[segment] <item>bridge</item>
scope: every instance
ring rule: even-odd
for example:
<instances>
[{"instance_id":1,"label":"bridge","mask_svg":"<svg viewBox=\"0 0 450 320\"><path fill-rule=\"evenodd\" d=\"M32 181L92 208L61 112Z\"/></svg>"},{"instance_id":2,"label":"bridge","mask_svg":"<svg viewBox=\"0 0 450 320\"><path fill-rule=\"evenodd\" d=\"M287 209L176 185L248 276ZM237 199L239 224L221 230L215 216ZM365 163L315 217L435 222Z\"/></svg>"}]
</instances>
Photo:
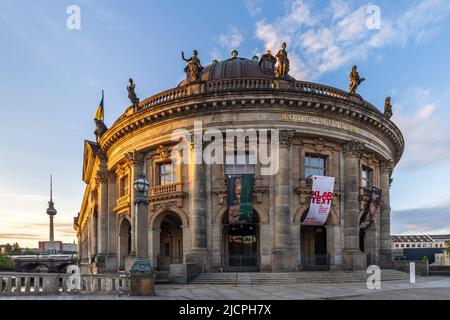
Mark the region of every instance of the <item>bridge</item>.
<instances>
[{"instance_id":1,"label":"bridge","mask_svg":"<svg viewBox=\"0 0 450 320\"><path fill-rule=\"evenodd\" d=\"M77 256L73 255L28 255L26 256L12 256L14 263L14 272L35 272L58 273L65 273L67 265L76 264Z\"/></svg>"}]
</instances>

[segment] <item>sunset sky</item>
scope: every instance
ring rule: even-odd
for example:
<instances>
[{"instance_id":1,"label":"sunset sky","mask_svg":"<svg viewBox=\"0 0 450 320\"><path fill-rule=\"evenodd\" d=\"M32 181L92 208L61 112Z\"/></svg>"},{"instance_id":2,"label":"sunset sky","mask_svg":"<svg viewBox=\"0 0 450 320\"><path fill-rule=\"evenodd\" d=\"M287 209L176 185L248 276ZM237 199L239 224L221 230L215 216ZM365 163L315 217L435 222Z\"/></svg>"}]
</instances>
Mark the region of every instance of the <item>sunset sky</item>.
<instances>
[{"instance_id":1,"label":"sunset sky","mask_svg":"<svg viewBox=\"0 0 450 320\"><path fill-rule=\"evenodd\" d=\"M209 64L212 60L229 58L232 49L238 49L239 56L251 58L255 54L261 55L266 48L275 51L285 40L291 63L291 74L297 79L322 83L347 90L348 74L353 64L357 64L361 75L367 79L357 91L367 100L382 109L385 97L391 94L394 113L393 121L401 128L406 140L405 154L396 169L391 191L392 233L450 233L450 41L450 0L384 1L319 1L297 0L277 1L261 0L199 1L39 0L0 0L0 133L3 143L0 160L0 244L17 241L22 247L37 247L38 240L48 240L48 218L45 212L49 195L49 175L53 174L55 207L58 211L55 221L55 239L71 242L76 238L71 224L81 205L84 187L81 177L84 139L94 140L93 116L101 97L101 90L105 90L105 122L109 127L129 104L126 87L129 76L135 80L137 94L142 99L175 86L185 77L180 51L189 55L196 48L203 65ZM67 7L74 4L81 8L81 30L70 30L66 27ZM380 7L381 24L379 29L367 28L368 5L376 5Z\"/></svg>"}]
</instances>

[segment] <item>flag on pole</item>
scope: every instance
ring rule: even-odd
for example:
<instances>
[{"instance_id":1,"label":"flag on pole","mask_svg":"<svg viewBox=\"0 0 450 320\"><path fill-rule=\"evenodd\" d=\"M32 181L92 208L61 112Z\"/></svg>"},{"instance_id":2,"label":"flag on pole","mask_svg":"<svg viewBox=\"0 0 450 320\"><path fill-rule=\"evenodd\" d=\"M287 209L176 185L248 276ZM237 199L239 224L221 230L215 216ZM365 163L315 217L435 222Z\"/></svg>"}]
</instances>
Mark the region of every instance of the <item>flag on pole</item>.
<instances>
[{"instance_id":1,"label":"flag on pole","mask_svg":"<svg viewBox=\"0 0 450 320\"><path fill-rule=\"evenodd\" d=\"M97 109L94 120L99 121L104 121L104 92L102 89L102 98L100 103Z\"/></svg>"}]
</instances>

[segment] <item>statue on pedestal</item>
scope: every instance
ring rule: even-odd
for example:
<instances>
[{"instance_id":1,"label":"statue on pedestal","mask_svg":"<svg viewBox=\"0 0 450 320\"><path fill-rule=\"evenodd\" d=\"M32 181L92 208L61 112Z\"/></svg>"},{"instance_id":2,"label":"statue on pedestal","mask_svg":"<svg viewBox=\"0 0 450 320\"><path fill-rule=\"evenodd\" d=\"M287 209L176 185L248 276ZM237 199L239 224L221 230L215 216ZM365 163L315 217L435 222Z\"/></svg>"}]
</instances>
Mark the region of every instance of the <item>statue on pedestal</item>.
<instances>
[{"instance_id":1,"label":"statue on pedestal","mask_svg":"<svg viewBox=\"0 0 450 320\"><path fill-rule=\"evenodd\" d=\"M286 49L286 44L284 41L282 44L282 48L280 49L276 55L277 63L278 63L277 68L277 78L287 77L288 76L289 68L289 61Z\"/></svg>"},{"instance_id":2,"label":"statue on pedestal","mask_svg":"<svg viewBox=\"0 0 450 320\"><path fill-rule=\"evenodd\" d=\"M393 114L391 102L391 97L387 97L385 100L384 111L384 116L389 119L391 118Z\"/></svg>"},{"instance_id":3,"label":"statue on pedestal","mask_svg":"<svg viewBox=\"0 0 450 320\"><path fill-rule=\"evenodd\" d=\"M360 77L358 72L357 71L357 67L355 64L352 68L352 70L349 76L350 78L350 85L349 83L350 94L355 94L356 92L356 90L361 83L361 82L365 81L365 78L362 78Z\"/></svg>"},{"instance_id":4,"label":"statue on pedestal","mask_svg":"<svg viewBox=\"0 0 450 320\"><path fill-rule=\"evenodd\" d=\"M137 105L139 103L139 99L136 94L135 91L135 85L132 78L130 78L129 81L129 86L127 86L128 93L128 97L133 105Z\"/></svg>"},{"instance_id":5,"label":"statue on pedestal","mask_svg":"<svg viewBox=\"0 0 450 320\"><path fill-rule=\"evenodd\" d=\"M201 71L203 70L200 60L198 57L198 53L196 49L195 51L194 49L192 57L188 59L185 58L184 53L183 51L182 54L182 59L188 63L188 64L184 69L184 71L187 75L187 80L189 81L193 81L200 80L201 75Z\"/></svg>"}]
</instances>

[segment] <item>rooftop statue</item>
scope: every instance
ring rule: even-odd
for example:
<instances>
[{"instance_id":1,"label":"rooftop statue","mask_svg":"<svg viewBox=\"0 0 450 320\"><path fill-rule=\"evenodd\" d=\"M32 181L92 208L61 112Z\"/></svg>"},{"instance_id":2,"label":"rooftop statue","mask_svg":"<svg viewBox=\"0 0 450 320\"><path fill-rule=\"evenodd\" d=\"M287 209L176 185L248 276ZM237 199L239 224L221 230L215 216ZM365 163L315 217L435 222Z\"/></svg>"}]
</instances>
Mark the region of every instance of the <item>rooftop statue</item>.
<instances>
[{"instance_id":1,"label":"rooftop statue","mask_svg":"<svg viewBox=\"0 0 450 320\"><path fill-rule=\"evenodd\" d=\"M136 95L135 90L135 85L132 78L130 78L129 81L129 86L127 86L128 93L128 97L133 105L137 105L139 103L139 99Z\"/></svg>"},{"instance_id":2,"label":"rooftop statue","mask_svg":"<svg viewBox=\"0 0 450 320\"><path fill-rule=\"evenodd\" d=\"M391 97L387 97L385 100L384 111L384 116L389 119L391 118L393 114L391 102Z\"/></svg>"},{"instance_id":3,"label":"rooftop statue","mask_svg":"<svg viewBox=\"0 0 450 320\"><path fill-rule=\"evenodd\" d=\"M192 57L188 59L185 58L184 53L183 51L182 54L182 59L188 63L188 65L184 68L184 72L187 74L187 80L189 81L193 81L200 80L201 72L203 68L199 59L197 50L194 50L193 53Z\"/></svg>"},{"instance_id":4,"label":"rooftop statue","mask_svg":"<svg viewBox=\"0 0 450 320\"><path fill-rule=\"evenodd\" d=\"M277 77L279 78L286 77L288 76L289 68L289 61L286 49L286 44L284 41L282 44L282 48L280 49L276 55L277 63L278 61L277 70Z\"/></svg>"},{"instance_id":5,"label":"rooftop statue","mask_svg":"<svg viewBox=\"0 0 450 320\"><path fill-rule=\"evenodd\" d=\"M350 80L349 88L350 92L350 94L355 94L356 92L356 90L361 83L361 82L365 81L365 78L362 78L360 77L358 72L357 71L357 67L355 64L352 68L352 70L349 76Z\"/></svg>"}]
</instances>

